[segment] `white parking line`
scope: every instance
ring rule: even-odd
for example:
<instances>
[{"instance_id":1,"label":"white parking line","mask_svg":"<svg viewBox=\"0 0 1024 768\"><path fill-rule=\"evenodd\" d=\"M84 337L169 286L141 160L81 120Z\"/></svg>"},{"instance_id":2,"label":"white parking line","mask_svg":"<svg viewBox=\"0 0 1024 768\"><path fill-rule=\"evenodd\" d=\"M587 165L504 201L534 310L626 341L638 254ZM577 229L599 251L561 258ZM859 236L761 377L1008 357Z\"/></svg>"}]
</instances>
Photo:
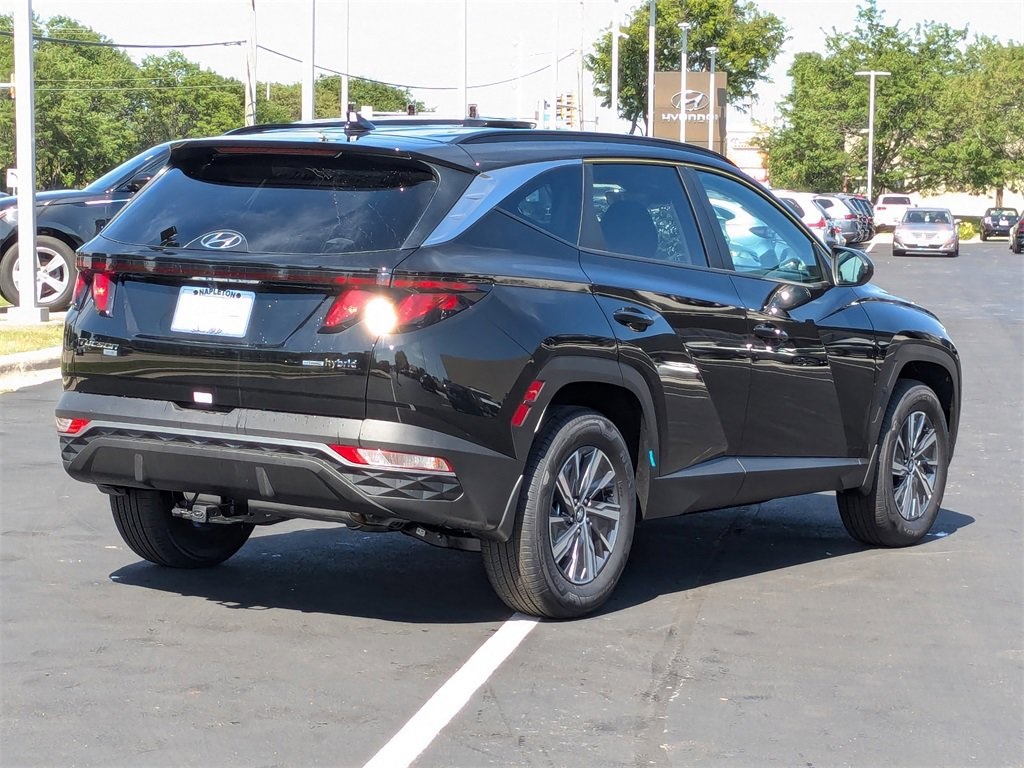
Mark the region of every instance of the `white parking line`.
<instances>
[{"instance_id":1,"label":"white parking line","mask_svg":"<svg viewBox=\"0 0 1024 768\"><path fill-rule=\"evenodd\" d=\"M365 764L364 768L406 768L419 756L471 698L538 623L538 619L516 613L501 626L473 655L421 708L392 739Z\"/></svg>"}]
</instances>

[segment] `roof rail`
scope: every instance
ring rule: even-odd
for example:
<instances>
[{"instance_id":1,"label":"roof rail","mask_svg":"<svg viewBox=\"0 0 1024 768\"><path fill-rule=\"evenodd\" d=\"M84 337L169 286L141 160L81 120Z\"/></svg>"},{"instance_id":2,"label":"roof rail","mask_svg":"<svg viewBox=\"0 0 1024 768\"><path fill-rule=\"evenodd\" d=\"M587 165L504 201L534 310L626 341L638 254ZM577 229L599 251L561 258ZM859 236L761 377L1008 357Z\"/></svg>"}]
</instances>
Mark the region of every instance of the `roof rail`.
<instances>
[{"instance_id":1,"label":"roof rail","mask_svg":"<svg viewBox=\"0 0 1024 768\"><path fill-rule=\"evenodd\" d=\"M495 128L533 129L536 125L532 121L503 118L444 118L409 116L377 117L372 122L358 113L353 113L353 119L330 118L286 123L270 123L239 127L228 131L224 135L245 135L298 129L343 128L347 134L359 134L372 131L379 127L436 126Z\"/></svg>"},{"instance_id":2,"label":"roof rail","mask_svg":"<svg viewBox=\"0 0 1024 768\"><path fill-rule=\"evenodd\" d=\"M733 161L719 153L696 144L682 143L675 140L625 134L575 131L569 130L534 130L525 135L513 132L499 131L472 134L460 138L452 143L462 144L498 143L504 141L550 141L554 140L584 142L611 142L661 146L666 148L693 152L718 159L735 166Z\"/></svg>"},{"instance_id":3,"label":"roof rail","mask_svg":"<svg viewBox=\"0 0 1024 768\"><path fill-rule=\"evenodd\" d=\"M363 133L374 130L375 125L360 114L353 112L353 119L345 120L338 118L319 119L307 121L297 121L289 123L267 123L240 127L228 131L223 135L244 135L301 129L343 128L348 133Z\"/></svg>"}]
</instances>

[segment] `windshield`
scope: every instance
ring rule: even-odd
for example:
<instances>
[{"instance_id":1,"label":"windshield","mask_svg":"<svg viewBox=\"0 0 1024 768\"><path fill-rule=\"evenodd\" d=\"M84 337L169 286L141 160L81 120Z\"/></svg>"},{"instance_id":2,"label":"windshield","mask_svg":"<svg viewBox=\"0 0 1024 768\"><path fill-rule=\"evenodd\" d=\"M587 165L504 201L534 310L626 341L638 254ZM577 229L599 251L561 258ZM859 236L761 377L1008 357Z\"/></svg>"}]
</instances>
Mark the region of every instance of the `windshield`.
<instances>
[{"instance_id":1,"label":"windshield","mask_svg":"<svg viewBox=\"0 0 1024 768\"><path fill-rule=\"evenodd\" d=\"M995 209L990 209L988 215L992 217L996 217L1015 218L1017 215L1017 210L1010 208L1003 208L1001 209L997 208Z\"/></svg>"},{"instance_id":2,"label":"windshield","mask_svg":"<svg viewBox=\"0 0 1024 768\"><path fill-rule=\"evenodd\" d=\"M166 145L159 146L148 149L111 170L88 185L86 189L91 191L104 192L115 188L151 163L158 166L163 164L161 158L166 158L168 153Z\"/></svg>"}]
</instances>

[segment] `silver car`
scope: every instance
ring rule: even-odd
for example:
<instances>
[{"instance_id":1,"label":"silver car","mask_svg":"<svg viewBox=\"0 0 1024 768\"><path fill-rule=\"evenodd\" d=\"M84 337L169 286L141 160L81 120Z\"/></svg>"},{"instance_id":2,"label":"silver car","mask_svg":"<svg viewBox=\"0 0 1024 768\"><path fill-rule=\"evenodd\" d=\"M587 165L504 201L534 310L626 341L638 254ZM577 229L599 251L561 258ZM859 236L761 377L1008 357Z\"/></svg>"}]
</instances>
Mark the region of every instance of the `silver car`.
<instances>
[{"instance_id":1,"label":"silver car","mask_svg":"<svg viewBox=\"0 0 1024 768\"><path fill-rule=\"evenodd\" d=\"M959 256L959 245L958 222L946 208L911 208L906 211L894 230L892 248L892 256L903 256L909 254L930 254L937 253L954 257Z\"/></svg>"}]
</instances>

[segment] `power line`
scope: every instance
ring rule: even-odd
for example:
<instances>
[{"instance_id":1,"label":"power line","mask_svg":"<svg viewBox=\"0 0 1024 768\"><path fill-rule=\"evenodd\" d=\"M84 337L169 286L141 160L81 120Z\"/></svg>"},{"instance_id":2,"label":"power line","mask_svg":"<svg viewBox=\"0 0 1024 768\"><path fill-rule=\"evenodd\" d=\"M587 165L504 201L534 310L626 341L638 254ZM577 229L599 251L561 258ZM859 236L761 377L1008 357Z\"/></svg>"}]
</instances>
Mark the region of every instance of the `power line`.
<instances>
[{"instance_id":1,"label":"power line","mask_svg":"<svg viewBox=\"0 0 1024 768\"><path fill-rule=\"evenodd\" d=\"M408 85L383 81L343 72L319 65L314 65L316 69L338 75L345 76L355 79L408 90L422 90L447 91L460 90L456 87ZM547 64L532 71L518 76L483 84L472 84L466 87L472 89L486 88L513 82L522 78L529 77L549 69L551 65ZM303 63L303 60L258 44L257 48L295 62ZM576 55L576 50L574 49L557 60L561 62Z\"/></svg>"},{"instance_id":2,"label":"power line","mask_svg":"<svg viewBox=\"0 0 1024 768\"><path fill-rule=\"evenodd\" d=\"M96 41L78 40L37 35L33 35L34 40L72 45L114 48L168 49L179 49L242 45L247 41L242 40L183 44L178 45L164 44L128 44ZM13 37L13 32L7 31L0 31L0 36Z\"/></svg>"},{"instance_id":3,"label":"power line","mask_svg":"<svg viewBox=\"0 0 1024 768\"><path fill-rule=\"evenodd\" d=\"M108 91L133 91L166 90L172 89L183 90L213 89L220 88L238 88L244 85L239 82L231 82L213 85L197 86L142 86L106 87L75 87L69 88L49 87L35 88L39 92L85 92Z\"/></svg>"}]
</instances>

